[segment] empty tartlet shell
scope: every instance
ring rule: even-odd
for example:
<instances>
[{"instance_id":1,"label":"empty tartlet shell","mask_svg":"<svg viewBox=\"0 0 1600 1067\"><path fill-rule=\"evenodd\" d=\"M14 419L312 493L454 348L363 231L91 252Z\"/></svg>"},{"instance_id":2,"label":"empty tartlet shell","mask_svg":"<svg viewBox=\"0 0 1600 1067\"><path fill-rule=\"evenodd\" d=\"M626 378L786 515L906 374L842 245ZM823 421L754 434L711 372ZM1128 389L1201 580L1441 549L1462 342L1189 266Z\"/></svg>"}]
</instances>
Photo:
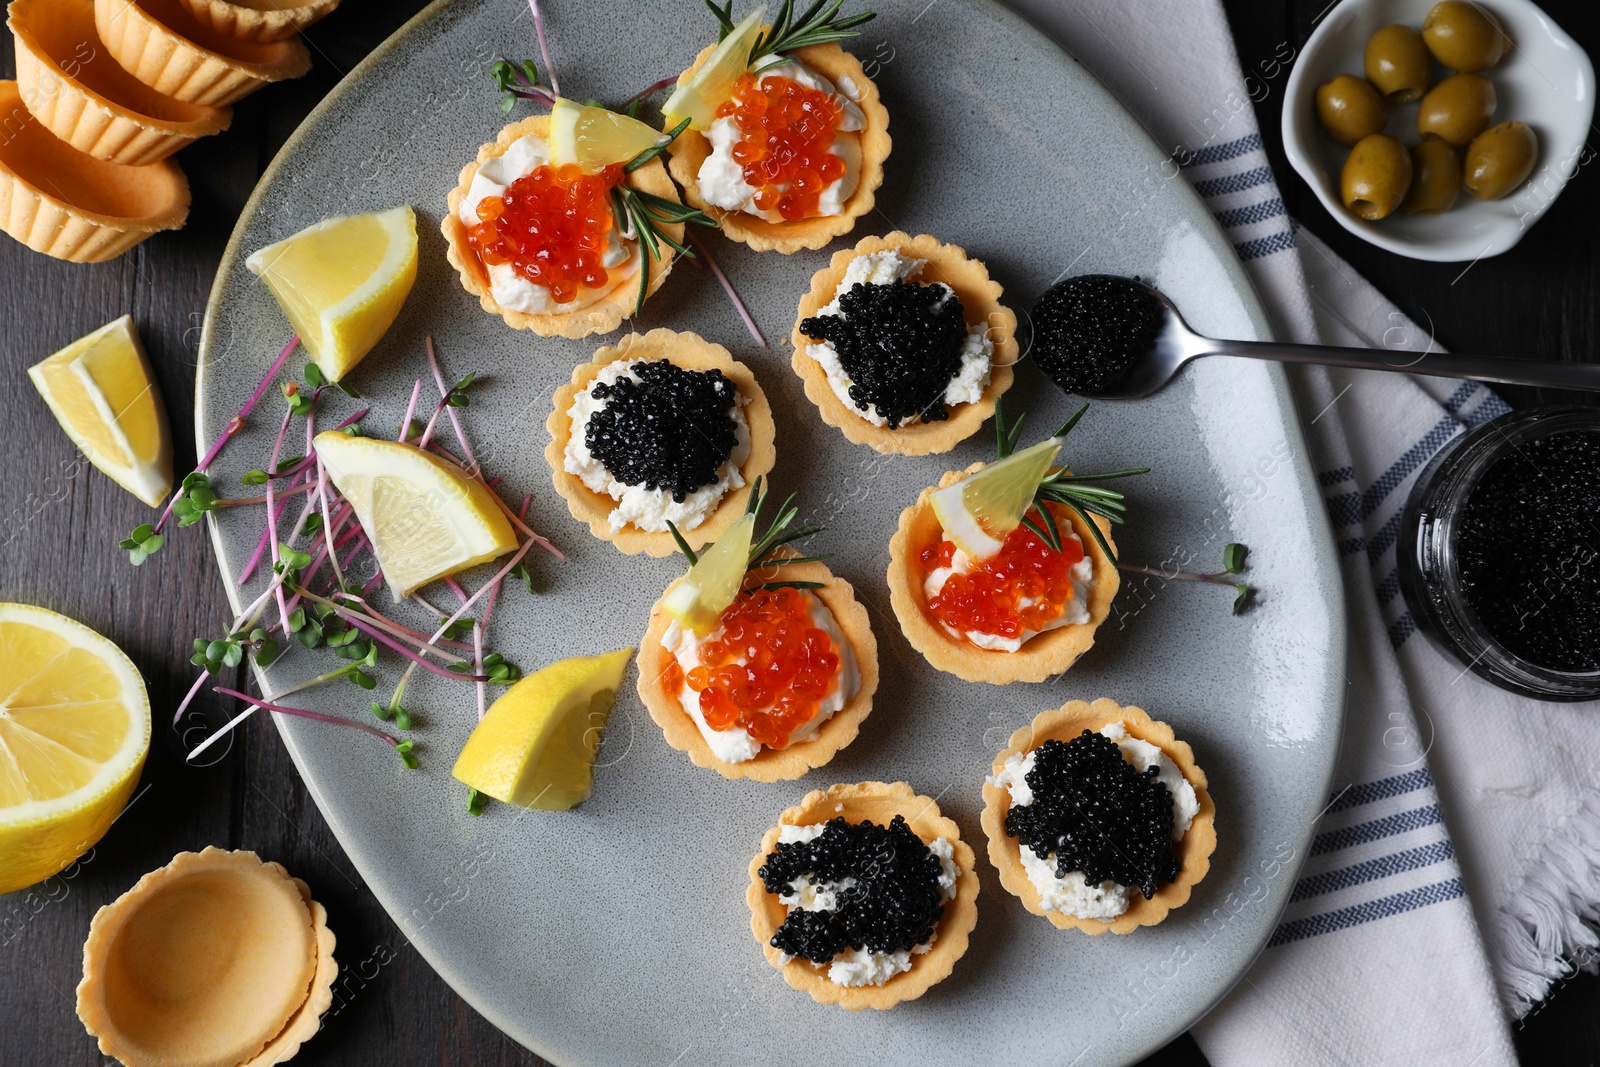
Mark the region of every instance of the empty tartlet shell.
<instances>
[{"instance_id":1,"label":"empty tartlet shell","mask_svg":"<svg viewBox=\"0 0 1600 1067\"><path fill-rule=\"evenodd\" d=\"M502 317L508 325L544 336L559 336L576 339L616 330L624 319L632 315L639 298L636 274L632 272L596 301L573 311L556 314L531 314L502 307L492 296L488 274L480 256L469 246L467 227L458 216L459 209L481 164L504 153L514 141L529 134L548 138L550 122L549 116L533 116L503 127L495 141L481 146L476 159L461 169L457 186L448 196L448 211L441 222L441 230L447 242L447 259L456 269L466 291L478 298L485 311ZM658 158L626 176L628 186L679 204L677 190ZM670 244L660 243L660 259L652 259L646 300L660 288L671 270L674 252ZM661 231L680 243L684 240L683 224L660 224ZM639 251L641 267L649 251L641 244Z\"/></svg>"},{"instance_id":2,"label":"empty tartlet shell","mask_svg":"<svg viewBox=\"0 0 1600 1067\"><path fill-rule=\"evenodd\" d=\"M77 989L77 1011L88 1032L98 1039L100 1051L131 1067L231 1067L247 1063L263 1067L289 1058L316 1029L318 1016L332 1000L334 938L303 882L290 878L279 864L262 862L253 852L209 849L178 854L169 864L142 877L130 890L95 914L84 948L84 976Z\"/></svg>"},{"instance_id":3,"label":"empty tartlet shell","mask_svg":"<svg viewBox=\"0 0 1600 1067\"><path fill-rule=\"evenodd\" d=\"M115 163L140 166L160 161L197 139L224 131L231 123L232 109L184 103L154 92L97 47L93 0L12 0L7 20L16 41L17 80L21 98L37 120L54 134L84 153Z\"/></svg>"},{"instance_id":4,"label":"empty tartlet shell","mask_svg":"<svg viewBox=\"0 0 1600 1067\"><path fill-rule=\"evenodd\" d=\"M858 185L838 215L774 223L741 211L730 211L708 204L699 192L697 173L711 153L710 141L700 132L687 128L670 146L669 168L689 204L716 219L725 235L758 251L777 251L787 255L803 249L817 249L854 228L857 219L874 208L876 190L882 184L884 164L893 146L888 133L889 116L880 99L879 92L859 61L834 42L794 50L792 57L840 87L846 78L860 89L856 102L865 118L860 135L861 161ZM693 64L677 79L680 86L705 62L716 45L702 49Z\"/></svg>"},{"instance_id":5,"label":"empty tartlet shell","mask_svg":"<svg viewBox=\"0 0 1600 1067\"><path fill-rule=\"evenodd\" d=\"M259 44L236 40L199 23L175 0L95 0L96 27L105 46L123 68L158 92L184 102L216 106L230 104L271 83L299 77L311 68L309 49L298 39Z\"/></svg>"},{"instance_id":6,"label":"empty tartlet shell","mask_svg":"<svg viewBox=\"0 0 1600 1067\"><path fill-rule=\"evenodd\" d=\"M764 747L754 758L737 764L718 759L676 697L666 691L660 679L675 657L660 642L671 622L659 599L652 609L646 633L640 644L638 693L671 747L686 753L697 766L713 769L726 778L769 782L794 779L826 763L857 737L861 724L870 712L879 680L878 650L867 610L856 599L852 585L833 575L820 561L753 570L746 575L746 589L775 579L772 572L779 571L781 580L822 583L822 588L810 590L832 614L855 656L861 682L855 695L818 728L817 735L779 750ZM785 546L773 555L796 555ZM681 576L668 587L667 593L683 580Z\"/></svg>"},{"instance_id":7,"label":"empty tartlet shell","mask_svg":"<svg viewBox=\"0 0 1600 1067\"><path fill-rule=\"evenodd\" d=\"M679 531L692 549L711 542L743 515L755 480L769 473L775 462L775 432L770 405L750 369L732 358L728 350L693 333L659 328L648 333L624 336L616 345L599 348L590 361L575 367L569 384L557 388L547 426L552 439L544 452L552 469L554 486L576 519L587 524L596 538L612 542L622 553L667 557L678 550L670 531L649 532L630 525L614 532L608 518L618 503L609 496L590 490L578 476L565 471L565 450L571 438L572 420L568 413L578 393L587 387L606 365L618 360L665 359L683 369L700 371L717 369L733 381L739 393L750 401L741 408L749 429L750 451L740 469L745 485L727 492L717 506L696 528Z\"/></svg>"},{"instance_id":8,"label":"empty tartlet shell","mask_svg":"<svg viewBox=\"0 0 1600 1067\"><path fill-rule=\"evenodd\" d=\"M969 258L960 246L945 244L926 234L912 237L900 230L884 236L866 236L853 248L834 253L829 265L813 275L810 290L801 300L791 339L794 349L790 364L803 381L806 394L827 424L838 428L850 442L868 445L882 454L921 455L947 452L979 430L993 414L999 397L1012 386L1018 354L1015 313L999 303L1004 289L990 278L984 263ZM978 401L953 406L946 421L906 423L895 429L872 424L836 396L821 365L804 351L814 341L801 331L801 324L832 301L852 260L889 249L927 264L907 280L925 284L937 282L948 284L962 304L969 327L987 321L993 346L991 378Z\"/></svg>"},{"instance_id":9,"label":"empty tartlet shell","mask_svg":"<svg viewBox=\"0 0 1600 1067\"><path fill-rule=\"evenodd\" d=\"M961 840L959 826L942 815L934 799L917 795L908 783L867 782L854 785L841 784L807 794L800 804L783 811L778 825L768 830L749 866L747 900L752 914L751 928L769 963L780 971L790 986L809 993L818 1003L835 1004L854 1012L868 1007L884 1011L902 1002L916 999L947 976L967 949L969 936L976 923L979 886L973 850ZM913 966L880 985L845 987L828 980L826 967L820 968L801 958L782 963L780 951L769 943L787 915L787 907L766 890L758 872L777 845L783 826L819 825L839 816L853 823L870 821L885 827L898 813L925 844L943 836L952 843L953 860L958 868L957 895L947 902L928 953L912 954Z\"/></svg>"},{"instance_id":10,"label":"empty tartlet shell","mask_svg":"<svg viewBox=\"0 0 1600 1067\"><path fill-rule=\"evenodd\" d=\"M226 0L179 0L182 5L196 21L217 33L242 41L256 43L271 43L290 38L333 12L341 0L312 0L300 3L274 0L257 0L253 3L230 2Z\"/></svg>"},{"instance_id":11,"label":"empty tartlet shell","mask_svg":"<svg viewBox=\"0 0 1600 1067\"><path fill-rule=\"evenodd\" d=\"M1189 901L1193 887L1207 874L1216 844L1213 803L1208 792L1206 774L1196 765L1191 746L1176 739L1171 726L1151 719L1142 708L1120 706L1113 700L1102 698L1090 703L1079 700L1039 714L1030 725L1018 729L993 762L992 773L998 776L1011 756L1026 752L1051 739L1068 742L1086 730L1096 730L1115 721L1123 724L1129 736L1154 744L1168 757L1195 791L1199 809L1178 845L1180 864L1177 880L1159 888L1153 898L1145 898L1136 890L1130 890L1129 910L1112 920L1084 919L1057 911L1045 909L1022 864L1018 840L1004 831L1011 800L1009 790L986 782L983 788L985 806L980 820L987 837L989 859L998 872L1003 887L1020 899L1029 912L1046 918L1059 929L1078 929L1095 936L1107 932L1126 934L1138 928L1160 924L1170 911Z\"/></svg>"},{"instance_id":12,"label":"empty tartlet shell","mask_svg":"<svg viewBox=\"0 0 1600 1067\"><path fill-rule=\"evenodd\" d=\"M139 168L112 163L89 156L56 137L26 111L15 81L0 81L0 124L9 134L0 141L0 228L28 247L52 257L75 262L100 262L114 258L157 232L182 226L190 205L190 189L181 169L171 159Z\"/></svg>"},{"instance_id":13,"label":"empty tartlet shell","mask_svg":"<svg viewBox=\"0 0 1600 1067\"><path fill-rule=\"evenodd\" d=\"M1110 605L1121 585L1116 563L1107 559L1082 520L1074 513L1056 513L1058 524L1069 521L1093 566L1087 606L1089 622L1065 625L1036 635L1015 652L982 649L961 638L952 637L928 614L923 590L924 576L919 558L921 547L942 538L942 528L929 503L931 494L985 467L980 461L961 471L946 472L937 486L923 490L916 503L903 511L890 545L890 564L887 577L893 610L907 639L933 667L967 681L1002 685L1017 681L1038 682L1065 671L1093 645L1096 629L1109 615ZM1115 551L1110 522L1096 515L1094 521Z\"/></svg>"}]
</instances>

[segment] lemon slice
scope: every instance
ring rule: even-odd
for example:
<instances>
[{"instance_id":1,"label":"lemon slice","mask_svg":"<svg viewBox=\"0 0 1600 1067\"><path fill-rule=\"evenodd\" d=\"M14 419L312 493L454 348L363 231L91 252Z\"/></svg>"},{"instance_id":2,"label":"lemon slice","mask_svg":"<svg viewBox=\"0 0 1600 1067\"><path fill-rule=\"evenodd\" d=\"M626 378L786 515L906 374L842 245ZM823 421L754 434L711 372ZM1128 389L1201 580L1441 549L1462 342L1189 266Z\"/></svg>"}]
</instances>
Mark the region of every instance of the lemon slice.
<instances>
[{"instance_id":1,"label":"lemon slice","mask_svg":"<svg viewBox=\"0 0 1600 1067\"><path fill-rule=\"evenodd\" d=\"M715 111L731 94L733 82L746 70L751 58L750 51L761 29L766 9L762 4L745 17L717 46L693 75L677 87L662 107L669 130L686 118L690 119L690 128L702 132L709 129L715 118Z\"/></svg>"},{"instance_id":2,"label":"lemon slice","mask_svg":"<svg viewBox=\"0 0 1600 1067\"><path fill-rule=\"evenodd\" d=\"M415 214L407 204L381 212L324 220L282 241L253 253L245 265L266 283L319 368L330 381L339 381L371 351L396 319L415 281L419 259Z\"/></svg>"},{"instance_id":3,"label":"lemon slice","mask_svg":"<svg viewBox=\"0 0 1600 1067\"><path fill-rule=\"evenodd\" d=\"M397 600L430 582L514 551L518 545L512 528L487 486L440 459L409 444L347 435L338 431L326 431L315 437L315 449L336 488L349 501L373 545L380 566Z\"/></svg>"},{"instance_id":4,"label":"lemon slice","mask_svg":"<svg viewBox=\"0 0 1600 1067\"><path fill-rule=\"evenodd\" d=\"M967 478L931 493L929 501L947 537L970 558L977 560L989 558L999 552L1007 536L1018 527L1032 502L1037 488L1052 466L1065 440L1055 436L985 467Z\"/></svg>"},{"instance_id":5,"label":"lemon slice","mask_svg":"<svg viewBox=\"0 0 1600 1067\"><path fill-rule=\"evenodd\" d=\"M734 600L747 572L756 516L747 514L734 523L712 547L701 554L686 576L664 598L662 605L665 612L684 626L702 635L716 630L721 615Z\"/></svg>"},{"instance_id":6,"label":"lemon slice","mask_svg":"<svg viewBox=\"0 0 1600 1067\"><path fill-rule=\"evenodd\" d=\"M172 453L166 413L145 352L129 315L123 317L74 342L28 370L31 379L69 438L95 467L151 507L159 507L172 487Z\"/></svg>"},{"instance_id":7,"label":"lemon slice","mask_svg":"<svg viewBox=\"0 0 1600 1067\"><path fill-rule=\"evenodd\" d=\"M552 106L550 132L552 162L556 164L575 163L588 172L597 172L610 165L625 163L646 150L658 147L668 140L665 134L635 119L603 108L579 104L559 97Z\"/></svg>"},{"instance_id":8,"label":"lemon slice","mask_svg":"<svg viewBox=\"0 0 1600 1067\"><path fill-rule=\"evenodd\" d=\"M508 803L544 810L568 810L587 798L591 790L594 760L626 666L634 650L630 648L595 656L566 659L550 665L520 680L495 701L468 739L453 768L452 776L482 793Z\"/></svg>"},{"instance_id":9,"label":"lemon slice","mask_svg":"<svg viewBox=\"0 0 1600 1067\"><path fill-rule=\"evenodd\" d=\"M150 708L144 682L125 654L106 638L69 618L44 609L16 604L0 604L0 893L11 892L58 873L99 840L123 809L136 784L148 750L151 731Z\"/></svg>"}]
</instances>

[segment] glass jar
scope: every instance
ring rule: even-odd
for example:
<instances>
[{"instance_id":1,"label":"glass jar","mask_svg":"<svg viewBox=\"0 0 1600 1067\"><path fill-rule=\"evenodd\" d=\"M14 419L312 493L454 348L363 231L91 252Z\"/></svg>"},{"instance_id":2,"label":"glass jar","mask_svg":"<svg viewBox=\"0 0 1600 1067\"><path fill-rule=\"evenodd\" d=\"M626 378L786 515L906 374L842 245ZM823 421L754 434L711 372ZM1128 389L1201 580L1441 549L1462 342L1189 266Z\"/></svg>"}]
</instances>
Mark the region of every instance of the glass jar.
<instances>
[{"instance_id":1,"label":"glass jar","mask_svg":"<svg viewBox=\"0 0 1600 1067\"><path fill-rule=\"evenodd\" d=\"M1582 432L1600 434L1600 408L1548 407L1506 414L1485 423L1456 438L1433 458L1416 482L1403 511L1397 550L1399 575L1404 598L1420 628L1430 640L1484 678L1505 689L1542 700L1569 702L1600 699L1600 671L1573 671L1554 669L1532 662L1506 647L1480 619L1463 591L1457 543L1467 502L1493 464L1534 440L1563 433ZM1527 551L1540 551L1542 545L1528 544Z\"/></svg>"}]
</instances>

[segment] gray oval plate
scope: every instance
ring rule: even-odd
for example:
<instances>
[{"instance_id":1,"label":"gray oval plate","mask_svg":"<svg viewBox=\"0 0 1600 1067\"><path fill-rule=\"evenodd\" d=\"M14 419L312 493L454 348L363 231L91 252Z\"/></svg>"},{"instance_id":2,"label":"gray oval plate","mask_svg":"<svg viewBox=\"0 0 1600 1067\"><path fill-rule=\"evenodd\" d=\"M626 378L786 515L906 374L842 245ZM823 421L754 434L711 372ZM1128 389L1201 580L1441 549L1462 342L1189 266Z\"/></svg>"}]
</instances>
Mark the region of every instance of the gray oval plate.
<instances>
[{"instance_id":1,"label":"gray oval plate","mask_svg":"<svg viewBox=\"0 0 1600 1067\"><path fill-rule=\"evenodd\" d=\"M889 458L850 444L818 418L788 366L787 337L800 295L831 252L756 255L712 235L709 241L774 346L755 349L709 274L680 263L639 324L695 331L727 346L754 369L777 415L777 490L797 492L807 516L830 527L817 541L873 611L885 681L859 739L825 768L791 784L729 783L667 747L627 682L603 742L593 798L571 813L515 812L501 805L473 819L449 770L475 719L472 689L422 675L405 702L416 709L422 770L409 773L366 736L299 720L278 720L287 746L343 846L407 937L452 986L498 1026L557 1064L1082 1064L1133 1060L1182 1031L1231 986L1268 939L1330 782L1342 711L1343 615L1337 564L1283 374L1264 364L1209 358L1152 401L1096 406L1074 434L1069 459L1079 469L1155 468L1128 487L1131 521L1119 536L1125 561L1216 570L1226 541L1247 542L1260 604L1234 619L1228 591L1129 576L1094 650L1066 675L1045 685L975 686L932 671L898 633L886 592L887 543L901 509L944 471L992 455L987 431L945 457ZM881 1014L819 1006L781 981L749 934L745 868L766 827L807 791L836 782L903 779L937 800L983 857L980 783L1009 734L1044 708L1103 695L1143 706L1191 742L1212 783L1220 841L1209 876L1165 924L1124 937L1058 932L1002 890L984 858L977 931L953 975L921 999ZM509 330L460 289L436 225L459 168L503 123L484 71L494 53L536 53L521 0L459 0L430 8L366 61L309 117L269 170L235 231L208 308L198 386L197 435L209 442L229 420L289 331L271 297L242 266L245 254L322 218L410 202L421 216L422 275L398 323L352 378L373 406L371 432L395 433L430 333L452 378L474 369L484 379L462 421L510 499L533 493L530 522L569 553L566 564L535 558L540 594L508 587L493 622L491 645L525 668L638 642L651 604L682 564L621 555L572 520L548 481L544 423L555 387L603 341L546 340ZM1196 197L1127 114L1067 55L1010 11L986 0L887 0L852 49L875 67L896 140L878 210L857 232L930 232L984 260L1020 310L1063 271L1141 274L1172 294L1195 327L1214 336L1266 337L1266 320L1239 263ZM547 4L554 60L566 95L615 99L687 63L715 29L698 2L672 0L670 19L618 0L578 3ZM1068 400L1025 364L1009 399L1041 435L1071 411ZM264 463L279 418L272 397L217 468L219 486ZM227 513L211 526L224 575L236 575L258 536L257 517ZM343 684L302 693L307 707L363 718L368 698ZM265 672L272 691L325 668L327 654L297 652ZM324 420L356 406L339 398Z\"/></svg>"}]
</instances>

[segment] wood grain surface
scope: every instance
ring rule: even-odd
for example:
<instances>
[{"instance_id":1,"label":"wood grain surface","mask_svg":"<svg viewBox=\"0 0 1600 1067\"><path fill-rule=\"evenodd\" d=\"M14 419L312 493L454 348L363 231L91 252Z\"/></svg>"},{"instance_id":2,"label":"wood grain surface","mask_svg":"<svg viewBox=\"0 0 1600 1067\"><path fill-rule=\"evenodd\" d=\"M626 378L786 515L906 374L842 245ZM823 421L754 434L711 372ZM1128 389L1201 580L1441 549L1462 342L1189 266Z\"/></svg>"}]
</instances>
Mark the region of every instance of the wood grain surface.
<instances>
[{"instance_id":1,"label":"wood grain surface","mask_svg":"<svg viewBox=\"0 0 1600 1067\"><path fill-rule=\"evenodd\" d=\"M179 471L193 464L192 413L197 339L212 276L235 219L262 170L299 121L356 62L422 6L424 0L349 0L307 35L316 64L308 77L271 88L238 104L232 130L181 153L195 196L188 227L149 241L116 262L88 267L54 262L0 236L0 375L0 422L12 449L0 490L0 600L37 603L76 617L122 644L147 679L158 725L137 797L112 832L74 867L34 889L0 896L0 1066L67 1067L106 1063L73 1013L83 939L94 911L177 852L211 845L253 849L307 880L327 907L343 969L334 1008L295 1062L310 1065L538 1065L544 1062L498 1032L449 989L405 941L334 840L265 716L255 716L217 763L199 770L183 765L180 738L164 721L191 683L190 641L226 625L226 604L206 537L198 527L182 532L142 569L131 568L115 542L151 514L81 460L23 375L26 366L103 323L131 311L150 351L172 419ZM1284 162L1276 127L1286 71L1280 72L1255 106L1290 211L1403 307L1432 322L1443 345L1490 355L1591 360L1600 334L1600 177L1583 169L1553 210L1513 252L1470 268L1422 263L1383 253L1344 233ZM1517 1043L1528 1064L1588 1064L1600 1056L1599 980L1579 976L1518 1030ZM1327 0L1226 0L1245 69L1252 72L1304 42ZM1593 53L1600 52L1600 27L1584 25L1591 0L1550 0L1546 8ZM1145 1062L1173 1066L1206 1062L1187 1036ZM1557 398L1527 390L1504 391L1518 406ZM0 76L15 74L9 41L0 44Z\"/></svg>"}]
</instances>

